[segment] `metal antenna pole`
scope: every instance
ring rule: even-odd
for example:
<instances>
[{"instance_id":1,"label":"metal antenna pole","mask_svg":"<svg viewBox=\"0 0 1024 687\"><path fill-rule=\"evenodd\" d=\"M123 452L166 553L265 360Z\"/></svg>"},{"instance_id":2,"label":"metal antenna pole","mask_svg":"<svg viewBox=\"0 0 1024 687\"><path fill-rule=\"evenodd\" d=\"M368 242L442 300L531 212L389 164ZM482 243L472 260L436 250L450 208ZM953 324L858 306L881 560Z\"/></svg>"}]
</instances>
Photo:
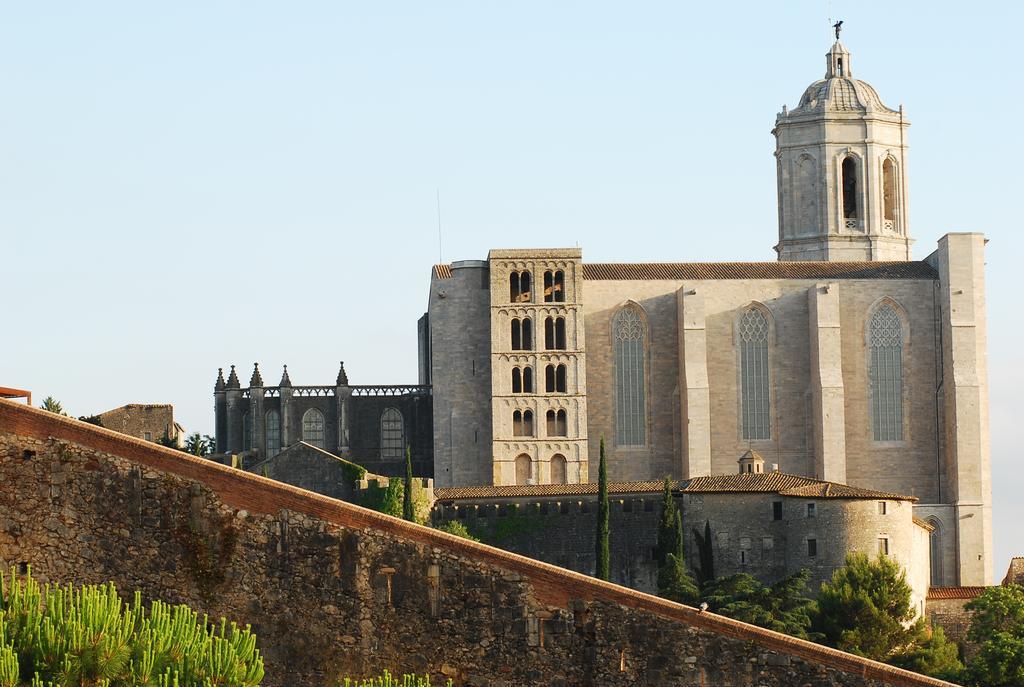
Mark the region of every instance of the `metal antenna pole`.
<instances>
[{"instance_id":1,"label":"metal antenna pole","mask_svg":"<svg viewBox=\"0 0 1024 687\"><path fill-rule=\"evenodd\" d=\"M439 263L443 263L442 238L442 233L441 214L440 203L439 186L436 190L437 224L438 222L438 237L439 259Z\"/></svg>"}]
</instances>

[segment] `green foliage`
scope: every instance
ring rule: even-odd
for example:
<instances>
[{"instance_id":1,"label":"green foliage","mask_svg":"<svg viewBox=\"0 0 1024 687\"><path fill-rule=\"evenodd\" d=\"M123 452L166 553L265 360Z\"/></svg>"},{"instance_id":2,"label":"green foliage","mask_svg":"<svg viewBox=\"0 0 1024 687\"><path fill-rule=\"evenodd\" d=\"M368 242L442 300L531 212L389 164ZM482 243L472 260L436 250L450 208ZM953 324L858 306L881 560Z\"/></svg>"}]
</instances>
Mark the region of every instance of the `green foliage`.
<instances>
[{"instance_id":1,"label":"green foliage","mask_svg":"<svg viewBox=\"0 0 1024 687\"><path fill-rule=\"evenodd\" d=\"M978 651L969 664L966 673L966 683L994 687L1007 687L1024 685L1024 587L1014 584L1003 586L989 587L978 597L967 604L965 608L973 613L968 639L978 644Z\"/></svg>"},{"instance_id":2,"label":"green foliage","mask_svg":"<svg viewBox=\"0 0 1024 687\"><path fill-rule=\"evenodd\" d=\"M263 663L248 625L244 630L223 619L216 627L184 605L172 606L155 600L146 610L137 592L132 605L123 602L112 584L72 587L40 586L30 576L20 580L12 573L9 580L0 574L0 687L27 685L34 687L134 687L142 684L157 687L257 687L263 679Z\"/></svg>"},{"instance_id":3,"label":"green foliage","mask_svg":"<svg viewBox=\"0 0 1024 687\"><path fill-rule=\"evenodd\" d=\"M67 414L63 409L62 404L51 396L47 396L39 407L42 409L59 415L66 416Z\"/></svg>"},{"instance_id":4,"label":"green foliage","mask_svg":"<svg viewBox=\"0 0 1024 687\"><path fill-rule=\"evenodd\" d=\"M365 478L367 471L364 467L343 459L339 459L341 468L346 480L349 482L349 486L354 488L357 482Z\"/></svg>"},{"instance_id":5,"label":"green foliage","mask_svg":"<svg viewBox=\"0 0 1024 687\"><path fill-rule=\"evenodd\" d=\"M666 563L668 554L674 553L679 557L680 553L676 551L678 534L676 530L676 516L678 509L672 496L672 488L670 476L664 477L663 494L657 537L656 559L660 568Z\"/></svg>"},{"instance_id":6,"label":"green foliage","mask_svg":"<svg viewBox=\"0 0 1024 687\"><path fill-rule=\"evenodd\" d=\"M481 540L472 534L469 530L461 521L454 520L443 524L436 528L441 531L473 541L479 542Z\"/></svg>"},{"instance_id":7,"label":"green foliage","mask_svg":"<svg viewBox=\"0 0 1024 687\"><path fill-rule=\"evenodd\" d=\"M916 630L914 643L902 652L894 656L890 662L897 666L916 672L952 682L960 682L963 678L964 667L959 658L957 645L947 639L941 626L930 630L922 619L915 626Z\"/></svg>"},{"instance_id":8,"label":"green foliage","mask_svg":"<svg viewBox=\"0 0 1024 687\"><path fill-rule=\"evenodd\" d=\"M509 504L506 511L506 515L492 518L476 518L467 522L467 528L472 536L483 543L498 547L503 547L513 540L523 535L536 535L555 522L556 515L541 516L538 503L533 506L530 512L520 512L519 504Z\"/></svg>"},{"instance_id":9,"label":"green foliage","mask_svg":"<svg viewBox=\"0 0 1024 687\"><path fill-rule=\"evenodd\" d=\"M432 687L429 675L421 677L413 674L406 674L401 677L392 676L386 669L382 675L374 678L363 679L343 678L338 683L338 687ZM453 682L449 679L446 683L446 687L451 687Z\"/></svg>"},{"instance_id":10,"label":"green foliage","mask_svg":"<svg viewBox=\"0 0 1024 687\"><path fill-rule=\"evenodd\" d=\"M156 443L165 447L174 449L178 449L180 448L176 440L171 438L166 430L165 430L163 434L158 438Z\"/></svg>"},{"instance_id":11,"label":"green foliage","mask_svg":"<svg viewBox=\"0 0 1024 687\"><path fill-rule=\"evenodd\" d=\"M686 569L684 561L673 553L668 553L666 563L659 568L657 581L658 587L658 596L681 604L694 605L700 600L700 591Z\"/></svg>"},{"instance_id":12,"label":"green foliage","mask_svg":"<svg viewBox=\"0 0 1024 687\"><path fill-rule=\"evenodd\" d=\"M864 553L852 553L847 555L844 567L836 570L829 582L822 584L814 626L824 637L826 643L839 649L880 661L888 661L911 646L915 638L922 631L916 625L907 625L913 620L915 613L911 603L912 590L906 581L906 575L897 562L889 557L881 556L872 561Z\"/></svg>"},{"instance_id":13,"label":"green foliage","mask_svg":"<svg viewBox=\"0 0 1024 687\"><path fill-rule=\"evenodd\" d=\"M216 448L216 440L208 435L202 435L198 432L194 432L186 438L184 446L182 450L190 454L197 456L202 457L212 454Z\"/></svg>"},{"instance_id":14,"label":"green foliage","mask_svg":"<svg viewBox=\"0 0 1024 687\"><path fill-rule=\"evenodd\" d=\"M91 424L102 427L102 421L98 415L92 415L88 416L79 416L78 420L86 423Z\"/></svg>"},{"instance_id":15,"label":"green foliage","mask_svg":"<svg viewBox=\"0 0 1024 687\"><path fill-rule=\"evenodd\" d=\"M610 579L610 543L608 487L605 443L603 435L600 440L599 481L596 544L596 578L607 581Z\"/></svg>"},{"instance_id":16,"label":"green foliage","mask_svg":"<svg viewBox=\"0 0 1024 687\"><path fill-rule=\"evenodd\" d=\"M413 502L413 480L411 454L411 445L407 444L405 454L405 470L403 494L402 518L408 521L415 522L416 518Z\"/></svg>"},{"instance_id":17,"label":"green foliage","mask_svg":"<svg viewBox=\"0 0 1024 687\"><path fill-rule=\"evenodd\" d=\"M765 585L749 574L742 573L714 580L703 588L703 597L712 611L739 620L804 639L819 639L809 631L815 606L813 601L805 596L810 572L804 569L771 585Z\"/></svg>"},{"instance_id":18,"label":"green foliage","mask_svg":"<svg viewBox=\"0 0 1024 687\"><path fill-rule=\"evenodd\" d=\"M696 572L698 581L702 587L714 581L715 577L714 567L713 544L711 533L710 521L706 521L703 534L695 528L692 531L695 540L697 545L700 565Z\"/></svg>"},{"instance_id":19,"label":"green foliage","mask_svg":"<svg viewBox=\"0 0 1024 687\"><path fill-rule=\"evenodd\" d=\"M362 499L363 506L394 517L402 517L403 487L402 482L396 479L390 479L387 487L382 487L371 484Z\"/></svg>"}]
</instances>

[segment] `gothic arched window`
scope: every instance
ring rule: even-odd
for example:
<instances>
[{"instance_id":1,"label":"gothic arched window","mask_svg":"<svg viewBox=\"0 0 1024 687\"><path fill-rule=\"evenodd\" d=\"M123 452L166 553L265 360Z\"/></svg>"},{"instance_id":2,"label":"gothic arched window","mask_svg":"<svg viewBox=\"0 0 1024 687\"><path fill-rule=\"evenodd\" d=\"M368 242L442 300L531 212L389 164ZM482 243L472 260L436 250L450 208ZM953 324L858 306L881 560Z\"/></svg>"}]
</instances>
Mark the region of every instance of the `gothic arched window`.
<instances>
[{"instance_id":1,"label":"gothic arched window","mask_svg":"<svg viewBox=\"0 0 1024 687\"><path fill-rule=\"evenodd\" d=\"M903 326L897 310L890 304L884 304L872 314L869 327L871 407L874 441L898 441L903 439L902 378Z\"/></svg>"},{"instance_id":2,"label":"gothic arched window","mask_svg":"<svg viewBox=\"0 0 1024 687\"><path fill-rule=\"evenodd\" d=\"M612 323L612 330L615 370L615 402L616 444L641 446L646 443L645 355L646 324L638 307L625 306L614 316Z\"/></svg>"},{"instance_id":3,"label":"gothic arched window","mask_svg":"<svg viewBox=\"0 0 1024 687\"><path fill-rule=\"evenodd\" d=\"M266 457L272 457L281 451L281 426L280 415L277 410L271 410L266 413L265 420L265 435Z\"/></svg>"},{"instance_id":4,"label":"gothic arched window","mask_svg":"<svg viewBox=\"0 0 1024 687\"><path fill-rule=\"evenodd\" d=\"M325 423L323 414L319 410L310 408L306 411L302 418L302 440L321 449L325 448Z\"/></svg>"},{"instance_id":5,"label":"gothic arched window","mask_svg":"<svg viewBox=\"0 0 1024 687\"><path fill-rule=\"evenodd\" d=\"M404 458L405 441L404 430L404 420L400 411L392 406L384 410L381 416L380 425L381 447L381 458L385 460L400 460Z\"/></svg>"},{"instance_id":6,"label":"gothic arched window","mask_svg":"<svg viewBox=\"0 0 1024 687\"><path fill-rule=\"evenodd\" d=\"M934 528L929 535L930 565L930 582L931 586L942 586L943 582L942 567L942 532L940 523L936 518L932 517L926 521Z\"/></svg>"},{"instance_id":7,"label":"gothic arched window","mask_svg":"<svg viewBox=\"0 0 1024 687\"><path fill-rule=\"evenodd\" d=\"M742 438L746 440L770 440L770 398L768 352L768 340L769 328L767 318L758 308L749 308L740 319L739 330L741 386L741 420Z\"/></svg>"}]
</instances>

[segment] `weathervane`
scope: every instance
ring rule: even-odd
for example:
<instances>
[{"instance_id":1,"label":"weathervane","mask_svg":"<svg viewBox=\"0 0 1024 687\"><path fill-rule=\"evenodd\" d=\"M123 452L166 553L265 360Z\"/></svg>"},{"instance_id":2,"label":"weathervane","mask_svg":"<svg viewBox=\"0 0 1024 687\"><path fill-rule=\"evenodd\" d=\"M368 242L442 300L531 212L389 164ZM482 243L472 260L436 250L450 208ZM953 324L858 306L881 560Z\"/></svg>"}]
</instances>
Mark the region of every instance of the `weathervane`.
<instances>
[{"instance_id":1,"label":"weathervane","mask_svg":"<svg viewBox=\"0 0 1024 687\"><path fill-rule=\"evenodd\" d=\"M843 20L839 20L832 26L835 30L835 35L837 42L839 39L843 23Z\"/></svg>"}]
</instances>

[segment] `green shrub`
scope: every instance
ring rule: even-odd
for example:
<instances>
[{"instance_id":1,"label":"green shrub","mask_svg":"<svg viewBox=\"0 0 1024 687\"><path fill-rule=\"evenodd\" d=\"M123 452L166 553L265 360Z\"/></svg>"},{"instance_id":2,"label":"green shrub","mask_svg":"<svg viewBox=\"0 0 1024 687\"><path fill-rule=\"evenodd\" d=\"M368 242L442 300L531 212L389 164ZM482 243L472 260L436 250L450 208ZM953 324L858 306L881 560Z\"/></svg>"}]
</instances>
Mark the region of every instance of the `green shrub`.
<instances>
[{"instance_id":1,"label":"green shrub","mask_svg":"<svg viewBox=\"0 0 1024 687\"><path fill-rule=\"evenodd\" d=\"M344 678L338 682L338 687L432 687L429 675L421 677L413 674L406 674L401 677L393 676L385 670L383 674L377 677L364 679ZM449 680L445 683L446 687L451 687L453 681Z\"/></svg>"},{"instance_id":2,"label":"green shrub","mask_svg":"<svg viewBox=\"0 0 1024 687\"><path fill-rule=\"evenodd\" d=\"M201 619L186 605L171 606L155 600L148 609L143 607L140 594L136 593L132 605L122 601L112 583L79 587L41 586L29 576L19 580L12 572L9 580L0 573L0 687L67 687L83 685L94 687L133 687L139 685L165 687L257 687L264 676L263 662L249 627L242 629L222 618L218 627L211 624L205 616Z\"/></svg>"},{"instance_id":3,"label":"green shrub","mask_svg":"<svg viewBox=\"0 0 1024 687\"><path fill-rule=\"evenodd\" d=\"M480 541L479 537L474 536L462 522L455 520L440 525L435 529L476 542Z\"/></svg>"}]
</instances>

